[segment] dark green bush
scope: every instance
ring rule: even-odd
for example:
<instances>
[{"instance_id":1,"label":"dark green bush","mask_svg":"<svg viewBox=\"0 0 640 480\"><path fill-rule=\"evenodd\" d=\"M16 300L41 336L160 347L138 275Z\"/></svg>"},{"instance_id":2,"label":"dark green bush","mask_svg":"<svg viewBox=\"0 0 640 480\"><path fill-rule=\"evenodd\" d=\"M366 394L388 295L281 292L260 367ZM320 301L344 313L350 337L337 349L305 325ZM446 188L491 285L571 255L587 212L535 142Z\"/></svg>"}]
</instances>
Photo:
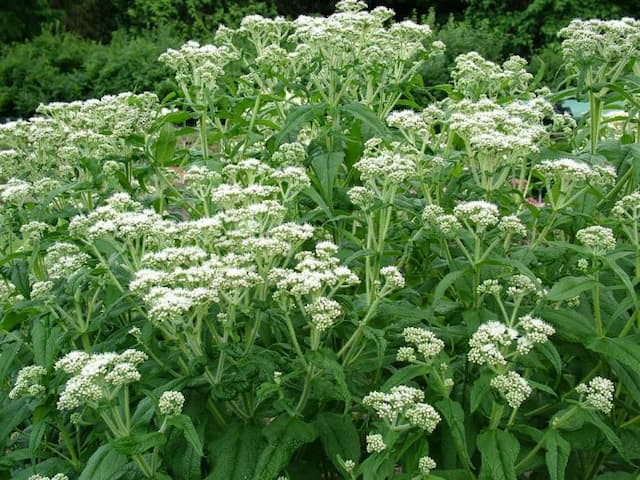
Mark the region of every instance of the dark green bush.
<instances>
[{"instance_id":1,"label":"dark green bush","mask_svg":"<svg viewBox=\"0 0 640 480\"><path fill-rule=\"evenodd\" d=\"M476 51L489 60L494 61L501 61L507 54L508 47L504 39L493 29L488 20L481 21L474 25L468 20L457 20L451 15L447 22L440 26L433 26L435 16L432 11L427 21L434 29L434 40L440 40L446 44L446 52L442 56L430 58L423 69L422 74L427 85L437 85L447 83L450 79L450 73L457 55L471 51Z\"/></svg>"},{"instance_id":2,"label":"dark green bush","mask_svg":"<svg viewBox=\"0 0 640 480\"><path fill-rule=\"evenodd\" d=\"M88 92L88 79L83 66L84 61L99 46L93 42L83 39L71 33L58 34L47 30L32 40L4 48L0 60L0 117L30 116L39 103L57 100L67 101L85 97Z\"/></svg>"},{"instance_id":3,"label":"dark green bush","mask_svg":"<svg viewBox=\"0 0 640 480\"><path fill-rule=\"evenodd\" d=\"M126 91L155 91L161 98L172 90L172 74L157 60L159 55L169 48L177 48L184 42L172 33L167 27L153 32L147 31L135 36L130 35L121 30L114 33L110 44L96 48L86 60L83 66L91 84L90 96L97 98L104 95Z\"/></svg>"},{"instance_id":4,"label":"dark green bush","mask_svg":"<svg viewBox=\"0 0 640 480\"><path fill-rule=\"evenodd\" d=\"M490 20L492 25L500 34L513 52L523 55L527 55L549 43L555 41L558 30L567 25L573 18L596 18L609 19L637 15L637 2L631 0L595 2L586 2L579 0L535 0L531 1L517 0L467 0L468 5L465 11L465 16L474 24Z\"/></svg>"}]
</instances>

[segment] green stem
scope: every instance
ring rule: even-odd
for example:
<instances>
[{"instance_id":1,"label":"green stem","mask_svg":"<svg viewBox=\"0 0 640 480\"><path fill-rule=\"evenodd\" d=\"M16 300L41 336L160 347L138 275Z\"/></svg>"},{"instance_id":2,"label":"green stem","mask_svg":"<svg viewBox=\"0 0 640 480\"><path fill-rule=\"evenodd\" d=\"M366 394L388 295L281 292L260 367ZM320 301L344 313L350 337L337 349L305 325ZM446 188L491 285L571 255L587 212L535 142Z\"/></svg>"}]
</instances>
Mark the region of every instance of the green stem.
<instances>
[{"instance_id":1,"label":"green stem","mask_svg":"<svg viewBox=\"0 0 640 480\"><path fill-rule=\"evenodd\" d=\"M73 442L65 425L58 419L57 425L62 439L71 457L71 462L73 465L74 469L79 470L81 463L74 447Z\"/></svg>"},{"instance_id":2,"label":"green stem","mask_svg":"<svg viewBox=\"0 0 640 480\"><path fill-rule=\"evenodd\" d=\"M558 211L553 209L551 216L548 220L542 231L541 231L539 235L530 246L530 250L534 250L542 241L544 241L546 236L553 226L558 215Z\"/></svg>"},{"instance_id":3,"label":"green stem","mask_svg":"<svg viewBox=\"0 0 640 480\"><path fill-rule=\"evenodd\" d=\"M200 118L199 123L199 130L201 145L203 159L206 161L208 160L208 150L207 127L207 121L208 117L206 107Z\"/></svg>"},{"instance_id":4,"label":"green stem","mask_svg":"<svg viewBox=\"0 0 640 480\"><path fill-rule=\"evenodd\" d=\"M600 305L600 292L599 273L597 270L594 274L594 278L595 282L593 289L593 303L594 313L596 328L597 333L599 337L605 337L605 331L602 320Z\"/></svg>"},{"instance_id":5,"label":"green stem","mask_svg":"<svg viewBox=\"0 0 640 480\"><path fill-rule=\"evenodd\" d=\"M494 400L492 407L489 428L492 429L496 429L499 425L504 410L504 406L499 404Z\"/></svg>"}]
</instances>

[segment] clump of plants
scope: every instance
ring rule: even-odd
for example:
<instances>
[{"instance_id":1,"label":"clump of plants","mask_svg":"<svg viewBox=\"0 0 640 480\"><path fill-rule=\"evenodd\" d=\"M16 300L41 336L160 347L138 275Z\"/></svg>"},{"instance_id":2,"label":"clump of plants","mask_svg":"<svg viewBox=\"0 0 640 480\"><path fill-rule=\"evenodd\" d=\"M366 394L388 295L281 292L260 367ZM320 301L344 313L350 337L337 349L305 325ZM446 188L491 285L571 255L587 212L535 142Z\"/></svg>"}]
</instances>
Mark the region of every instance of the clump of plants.
<instances>
[{"instance_id":1,"label":"clump of plants","mask_svg":"<svg viewBox=\"0 0 640 480\"><path fill-rule=\"evenodd\" d=\"M515 56L498 65L471 51L457 58L445 99L431 102L418 74L425 61L445 51L426 25L394 21L391 9L342 0L333 15L292 20L246 16L238 28L220 27L211 46L192 41L159 57L175 74L177 92L163 103L151 94L108 96L98 100L43 105L35 118L1 126L0 157L0 275L0 476L16 479L399 479L633 478L639 459L640 358L638 309L640 194L638 190L638 21L574 23L563 32L569 92L533 88L526 60ZM556 99L589 91L591 111L580 123L554 109ZM593 36L592 51L579 42Z\"/></svg>"}]
</instances>

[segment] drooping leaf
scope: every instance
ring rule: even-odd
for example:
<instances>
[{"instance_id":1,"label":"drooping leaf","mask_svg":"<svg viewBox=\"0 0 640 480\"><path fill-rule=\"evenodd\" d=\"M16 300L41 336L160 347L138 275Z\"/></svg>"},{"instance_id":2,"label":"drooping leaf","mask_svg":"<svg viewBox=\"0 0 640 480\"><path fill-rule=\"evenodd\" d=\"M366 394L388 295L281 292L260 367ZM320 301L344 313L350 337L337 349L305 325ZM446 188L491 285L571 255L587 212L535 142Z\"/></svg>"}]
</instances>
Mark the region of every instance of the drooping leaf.
<instances>
[{"instance_id":1,"label":"drooping leaf","mask_svg":"<svg viewBox=\"0 0 640 480\"><path fill-rule=\"evenodd\" d=\"M584 291L592 289L596 283L592 278L586 277L581 277L569 276L561 279L553 285L546 295L546 299L553 302L567 300L574 298Z\"/></svg>"},{"instance_id":2,"label":"drooping leaf","mask_svg":"<svg viewBox=\"0 0 640 480\"><path fill-rule=\"evenodd\" d=\"M160 432L150 432L148 433L132 434L126 437L116 439L111 442L112 447L118 452L128 456L141 454L151 449L166 444L166 436Z\"/></svg>"},{"instance_id":3,"label":"drooping leaf","mask_svg":"<svg viewBox=\"0 0 640 480\"><path fill-rule=\"evenodd\" d=\"M479 477L480 480L516 480L516 474L515 467L520 447L519 443L516 437L510 433L499 430L492 429L486 431L478 436L477 441L478 448L481 453L482 462L481 471Z\"/></svg>"},{"instance_id":4,"label":"drooping leaf","mask_svg":"<svg viewBox=\"0 0 640 480\"><path fill-rule=\"evenodd\" d=\"M286 467L296 450L305 444L312 442L317 438L318 433L315 427L295 417L291 417L287 414L283 414L267 426L263 432L268 442L268 446L261 453L253 478L253 480L275 480L284 468Z\"/></svg>"},{"instance_id":5,"label":"drooping leaf","mask_svg":"<svg viewBox=\"0 0 640 480\"><path fill-rule=\"evenodd\" d=\"M353 102L342 106L342 110L346 112L353 117L361 121L364 127L370 130L375 135L382 138L388 137L390 132L388 128L369 107L361 103Z\"/></svg>"},{"instance_id":6,"label":"drooping leaf","mask_svg":"<svg viewBox=\"0 0 640 480\"><path fill-rule=\"evenodd\" d=\"M196 430L190 417L186 415L182 414L180 415L172 416L167 419L167 424L175 427L182 431L185 439L196 451L201 457L203 454L203 449L201 440Z\"/></svg>"},{"instance_id":7,"label":"drooping leaf","mask_svg":"<svg viewBox=\"0 0 640 480\"><path fill-rule=\"evenodd\" d=\"M316 418L314 423L317 428L321 442L328 459L339 469L338 455L345 460L352 460L357 463L360 459L360 441L358 433L350 416L327 412L321 412Z\"/></svg>"},{"instance_id":8,"label":"drooping leaf","mask_svg":"<svg viewBox=\"0 0 640 480\"><path fill-rule=\"evenodd\" d=\"M160 130L160 132L154 146L154 159L158 167L171 165L176 146L177 138L175 128L169 124L165 124Z\"/></svg>"},{"instance_id":9,"label":"drooping leaf","mask_svg":"<svg viewBox=\"0 0 640 480\"><path fill-rule=\"evenodd\" d=\"M125 466L128 462L126 456L116 451L112 446L107 444L99 447L90 457L78 480L116 480L126 473Z\"/></svg>"},{"instance_id":10,"label":"drooping leaf","mask_svg":"<svg viewBox=\"0 0 640 480\"><path fill-rule=\"evenodd\" d=\"M566 468L568 463L571 447L570 443L563 438L558 431L554 429L550 429L545 436L545 447L546 451L545 458L550 480L564 480Z\"/></svg>"},{"instance_id":11,"label":"drooping leaf","mask_svg":"<svg viewBox=\"0 0 640 480\"><path fill-rule=\"evenodd\" d=\"M465 417L463 407L457 402L448 398L437 402L435 405L444 418L449 428L450 433L454 440L458 454L465 466L471 468L471 461L468 450L464 423Z\"/></svg>"},{"instance_id":12,"label":"drooping leaf","mask_svg":"<svg viewBox=\"0 0 640 480\"><path fill-rule=\"evenodd\" d=\"M245 480L253 477L260 453L264 448L266 443L262 436L261 428L256 425L249 424L231 423L223 435L217 439L211 446L210 455L213 465L213 469L208 479L213 480L221 479L230 480Z\"/></svg>"}]
</instances>

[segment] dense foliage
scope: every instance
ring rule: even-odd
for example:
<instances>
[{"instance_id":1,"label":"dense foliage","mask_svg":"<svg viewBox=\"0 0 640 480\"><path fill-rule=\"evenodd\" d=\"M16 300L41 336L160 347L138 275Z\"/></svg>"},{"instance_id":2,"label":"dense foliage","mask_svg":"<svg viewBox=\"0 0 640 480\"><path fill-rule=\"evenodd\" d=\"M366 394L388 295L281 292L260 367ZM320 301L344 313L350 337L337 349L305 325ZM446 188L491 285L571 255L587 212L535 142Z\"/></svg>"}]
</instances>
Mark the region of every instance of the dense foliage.
<instances>
[{"instance_id":1,"label":"dense foliage","mask_svg":"<svg viewBox=\"0 0 640 480\"><path fill-rule=\"evenodd\" d=\"M160 54L159 63L174 74L175 92L162 102L154 93L108 95L98 99L41 105L36 117L0 125L0 478L19 480L160 479L349 480L634 479L640 459L640 309L640 121L640 21L574 21L561 31L565 91L537 87L524 59L515 55L498 64L473 51L454 57L450 84L426 89L421 73L447 51L428 25L394 21L391 9L342 0L335 15L293 19L246 16L237 28L219 27L210 45L192 41ZM578 122L553 108L564 97L588 102L588 113Z\"/></svg>"},{"instance_id":2,"label":"dense foliage","mask_svg":"<svg viewBox=\"0 0 640 480\"><path fill-rule=\"evenodd\" d=\"M292 17L302 14L331 13L334 3L317 1L298 2L243 0L104 0L30 0L26 2L6 2L0 6L0 118L30 117L40 103L99 97L106 93L153 90L162 98L168 89L162 78L166 73L148 60L169 47L175 48L191 38L208 43L219 24L236 27L244 15L255 14L272 17L277 14ZM428 64L422 73L426 84L448 83L455 56L472 49L495 61L502 61L513 54L528 56L539 54L529 67L549 85L557 85L561 62L556 32L573 18L616 18L636 14L634 1L598 2L561 1L507 2L499 0L435 1L427 3L415 0L375 2L393 8L399 18L410 18L431 25L436 37L450 46L447 54ZM98 69L102 60L107 62L103 73ZM107 79L115 69L115 79L111 84Z\"/></svg>"}]
</instances>

